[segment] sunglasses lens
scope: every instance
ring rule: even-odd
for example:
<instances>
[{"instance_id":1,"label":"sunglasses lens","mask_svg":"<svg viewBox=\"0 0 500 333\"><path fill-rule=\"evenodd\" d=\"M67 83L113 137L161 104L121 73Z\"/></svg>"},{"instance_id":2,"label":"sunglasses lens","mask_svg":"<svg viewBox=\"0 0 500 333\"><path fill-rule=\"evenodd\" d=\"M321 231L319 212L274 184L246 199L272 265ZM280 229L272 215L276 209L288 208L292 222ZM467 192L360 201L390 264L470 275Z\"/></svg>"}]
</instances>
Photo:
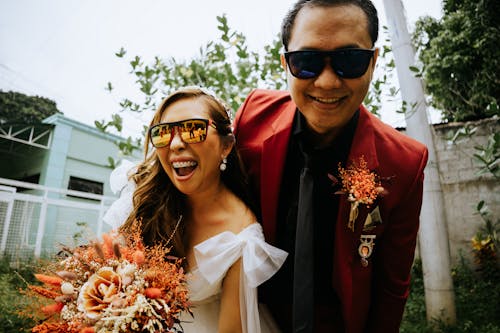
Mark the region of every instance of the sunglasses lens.
<instances>
[{"instance_id":1,"label":"sunglasses lens","mask_svg":"<svg viewBox=\"0 0 500 333\"><path fill-rule=\"evenodd\" d=\"M172 132L170 126L167 124L160 124L151 128L150 133L151 141L154 147L159 148L167 146L170 143L171 139Z\"/></svg>"},{"instance_id":2,"label":"sunglasses lens","mask_svg":"<svg viewBox=\"0 0 500 333\"><path fill-rule=\"evenodd\" d=\"M325 67L326 58L329 58L331 66L337 75L342 78L357 78L363 76L368 67L374 51L366 49L344 49L346 50L322 51L297 51L285 53L286 59L292 75L301 79L309 79L319 76Z\"/></svg>"},{"instance_id":3,"label":"sunglasses lens","mask_svg":"<svg viewBox=\"0 0 500 333\"><path fill-rule=\"evenodd\" d=\"M170 145L173 135L175 135L175 130L178 131L182 141L189 144L203 142L206 138L208 125L209 121L204 119L191 119L172 123L165 123L156 125L150 128L150 133L151 141L154 147L159 148L165 147Z\"/></svg>"},{"instance_id":4,"label":"sunglasses lens","mask_svg":"<svg viewBox=\"0 0 500 333\"><path fill-rule=\"evenodd\" d=\"M336 51L335 55L331 57L331 66L335 71L337 75L343 78L356 78L360 77L364 75L368 67L373 54L373 50L355 49L351 49L347 50L340 50Z\"/></svg>"},{"instance_id":5,"label":"sunglasses lens","mask_svg":"<svg viewBox=\"0 0 500 333\"><path fill-rule=\"evenodd\" d=\"M206 139L207 131L207 122L203 120L187 120L180 123L178 127L182 140L186 143L198 143L203 141Z\"/></svg>"},{"instance_id":6,"label":"sunglasses lens","mask_svg":"<svg viewBox=\"0 0 500 333\"><path fill-rule=\"evenodd\" d=\"M303 79L307 79L315 77L320 74L324 67L324 55L317 52L311 51L300 51L288 53L287 57L289 68L291 72L295 77Z\"/></svg>"}]
</instances>

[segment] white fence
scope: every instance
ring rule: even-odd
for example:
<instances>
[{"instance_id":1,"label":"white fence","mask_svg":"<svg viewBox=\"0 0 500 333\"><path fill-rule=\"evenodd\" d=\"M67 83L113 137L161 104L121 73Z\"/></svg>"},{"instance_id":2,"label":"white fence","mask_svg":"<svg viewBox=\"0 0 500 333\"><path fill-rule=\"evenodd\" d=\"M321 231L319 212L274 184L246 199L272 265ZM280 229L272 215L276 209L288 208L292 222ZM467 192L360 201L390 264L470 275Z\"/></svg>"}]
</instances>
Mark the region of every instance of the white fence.
<instances>
[{"instance_id":1,"label":"white fence","mask_svg":"<svg viewBox=\"0 0 500 333\"><path fill-rule=\"evenodd\" d=\"M21 260L29 258L50 255L60 250L60 245L74 246L81 242L88 241L108 231L109 227L103 223L102 218L109 206L117 198L76 191L52 188L39 185L0 178L0 255L16 260Z\"/></svg>"}]
</instances>

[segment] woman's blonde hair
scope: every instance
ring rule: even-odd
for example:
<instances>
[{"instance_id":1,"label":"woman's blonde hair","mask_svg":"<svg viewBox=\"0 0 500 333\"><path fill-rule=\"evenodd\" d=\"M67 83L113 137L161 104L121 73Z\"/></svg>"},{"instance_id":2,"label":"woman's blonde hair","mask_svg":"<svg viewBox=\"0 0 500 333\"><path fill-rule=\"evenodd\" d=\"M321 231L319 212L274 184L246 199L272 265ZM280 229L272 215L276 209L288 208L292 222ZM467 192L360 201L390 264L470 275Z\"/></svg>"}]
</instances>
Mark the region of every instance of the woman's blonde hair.
<instances>
[{"instance_id":1,"label":"woman's blonde hair","mask_svg":"<svg viewBox=\"0 0 500 333\"><path fill-rule=\"evenodd\" d=\"M184 258L186 242L184 235L185 225L182 220L178 226L179 219L189 211L185 195L175 187L161 165L155 149L149 150L150 144L150 135L149 130L145 138L144 161L139 164L136 172L130 177L136 182L136 188L133 197L133 210L121 228L125 232L130 231L136 223L140 223L143 240L148 247L158 244L172 246L172 254ZM160 123L166 109L176 101L187 99L202 99L208 108L210 118L215 124L219 136L224 144L232 143L234 139L231 128L230 111L226 105L213 94L203 88L195 87L185 87L174 92L164 99L155 113L151 122L150 126ZM248 185L241 161L234 145L227 158L227 169L221 173L221 180L226 186L255 212L248 190ZM171 236L171 243L167 244Z\"/></svg>"}]
</instances>

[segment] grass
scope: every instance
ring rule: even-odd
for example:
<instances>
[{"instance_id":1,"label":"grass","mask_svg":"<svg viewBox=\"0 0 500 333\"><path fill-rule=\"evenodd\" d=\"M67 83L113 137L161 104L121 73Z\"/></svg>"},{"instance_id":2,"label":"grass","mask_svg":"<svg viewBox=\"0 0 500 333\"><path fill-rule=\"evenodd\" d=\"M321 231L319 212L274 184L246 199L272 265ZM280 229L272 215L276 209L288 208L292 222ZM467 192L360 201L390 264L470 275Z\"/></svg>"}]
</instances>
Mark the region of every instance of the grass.
<instances>
[{"instance_id":1,"label":"grass","mask_svg":"<svg viewBox=\"0 0 500 333\"><path fill-rule=\"evenodd\" d=\"M456 326L450 327L439 321L434 321L430 323L426 321L425 303L423 277L421 263L417 261L413 268L411 293L406 306L404 315L400 330L400 333L500 333L500 272L498 261L487 263L480 271L473 269L471 264L467 262L462 258L460 262L452 271L454 285L457 320Z\"/></svg>"},{"instance_id":2,"label":"grass","mask_svg":"<svg viewBox=\"0 0 500 333\"><path fill-rule=\"evenodd\" d=\"M4 258L0 260L0 332L11 333L17 333L34 326L34 322L30 319L21 317L17 315L17 311L26 307L27 305L27 301L19 291L20 288L26 288L26 282L32 283L34 280L32 266L28 264L21 265L18 269L12 269L9 260Z\"/></svg>"}]
</instances>

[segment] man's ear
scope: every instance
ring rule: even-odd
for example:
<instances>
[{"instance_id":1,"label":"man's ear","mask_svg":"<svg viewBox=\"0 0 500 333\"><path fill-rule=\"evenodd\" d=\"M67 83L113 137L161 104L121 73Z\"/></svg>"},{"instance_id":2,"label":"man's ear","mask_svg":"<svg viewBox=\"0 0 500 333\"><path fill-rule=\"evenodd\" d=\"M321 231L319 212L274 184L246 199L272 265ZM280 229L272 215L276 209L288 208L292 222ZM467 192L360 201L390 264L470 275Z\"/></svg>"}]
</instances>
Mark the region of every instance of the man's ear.
<instances>
[{"instance_id":1,"label":"man's ear","mask_svg":"<svg viewBox=\"0 0 500 333\"><path fill-rule=\"evenodd\" d=\"M375 68L379 53L380 48L376 47L378 48L375 48L375 51L373 55L373 65L372 63L373 68Z\"/></svg>"},{"instance_id":2,"label":"man's ear","mask_svg":"<svg viewBox=\"0 0 500 333\"><path fill-rule=\"evenodd\" d=\"M286 60L284 54L280 54L280 60L282 67L285 71L286 72L288 70Z\"/></svg>"},{"instance_id":3,"label":"man's ear","mask_svg":"<svg viewBox=\"0 0 500 333\"><path fill-rule=\"evenodd\" d=\"M371 81L372 80L374 71L376 67L376 62L378 58L379 52L379 48L375 48L375 50L372 58L371 63L367 71L369 76L369 80Z\"/></svg>"}]
</instances>

